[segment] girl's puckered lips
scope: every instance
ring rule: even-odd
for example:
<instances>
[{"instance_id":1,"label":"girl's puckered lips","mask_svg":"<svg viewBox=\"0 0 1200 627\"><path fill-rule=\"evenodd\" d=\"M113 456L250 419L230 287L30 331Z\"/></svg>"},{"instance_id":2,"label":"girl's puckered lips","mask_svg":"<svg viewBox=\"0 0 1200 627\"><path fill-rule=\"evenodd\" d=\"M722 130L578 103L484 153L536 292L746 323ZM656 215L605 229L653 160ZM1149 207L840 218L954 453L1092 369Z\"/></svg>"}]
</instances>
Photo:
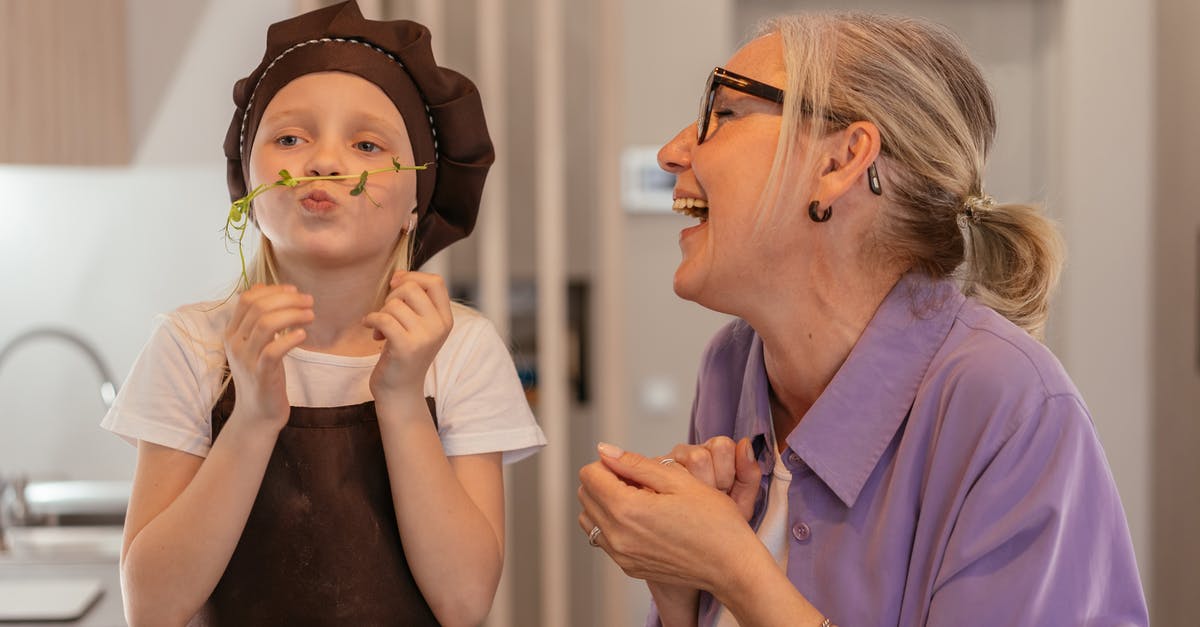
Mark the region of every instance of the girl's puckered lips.
<instances>
[{"instance_id":1,"label":"girl's puckered lips","mask_svg":"<svg viewBox=\"0 0 1200 627\"><path fill-rule=\"evenodd\" d=\"M319 213L323 213L331 210L337 206L337 204L332 195L325 191L320 189L313 189L302 197L300 202L303 207L310 212Z\"/></svg>"}]
</instances>

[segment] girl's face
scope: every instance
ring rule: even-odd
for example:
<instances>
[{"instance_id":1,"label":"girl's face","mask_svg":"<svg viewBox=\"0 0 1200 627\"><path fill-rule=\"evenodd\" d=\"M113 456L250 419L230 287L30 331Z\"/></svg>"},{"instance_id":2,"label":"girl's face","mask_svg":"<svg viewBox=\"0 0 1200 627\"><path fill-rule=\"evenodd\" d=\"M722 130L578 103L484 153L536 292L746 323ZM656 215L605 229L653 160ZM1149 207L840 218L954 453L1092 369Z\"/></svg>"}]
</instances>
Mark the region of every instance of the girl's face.
<instances>
[{"instance_id":1,"label":"girl's face","mask_svg":"<svg viewBox=\"0 0 1200 627\"><path fill-rule=\"evenodd\" d=\"M762 249L762 238L753 235L760 197L773 164L781 123L782 104L720 86L716 91L705 140L698 145L696 124L689 125L659 150L659 167L677 176L674 194L677 209L682 198L707 201L707 212L698 225L682 230L679 243L683 257L674 275L674 289L678 296L730 314L739 292L758 284L771 272L769 251ZM744 46L724 68L781 89L787 82L779 36L764 36Z\"/></svg>"},{"instance_id":2,"label":"girl's face","mask_svg":"<svg viewBox=\"0 0 1200 627\"><path fill-rule=\"evenodd\" d=\"M276 181L284 168L293 176L357 175L364 171L391 167L393 157L404 165L413 165L412 149L404 121L393 103L378 86L356 75L339 72L322 72L303 75L284 86L267 105L253 141L250 163L250 187ZM386 263L416 204L416 177L413 170L370 175L365 194L350 196L358 179L304 182L294 188L275 188L254 200L254 215L260 229L270 242L282 267L299 264L328 268Z\"/></svg>"}]
</instances>

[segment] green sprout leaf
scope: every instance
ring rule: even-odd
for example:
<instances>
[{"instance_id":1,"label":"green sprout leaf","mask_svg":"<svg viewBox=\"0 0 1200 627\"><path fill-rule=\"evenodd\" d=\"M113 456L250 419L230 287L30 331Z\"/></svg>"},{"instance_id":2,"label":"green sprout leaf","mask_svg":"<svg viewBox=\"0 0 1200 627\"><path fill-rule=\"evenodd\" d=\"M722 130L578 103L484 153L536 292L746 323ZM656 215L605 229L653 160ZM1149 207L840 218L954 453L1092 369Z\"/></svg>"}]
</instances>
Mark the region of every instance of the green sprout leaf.
<instances>
[{"instance_id":1,"label":"green sprout leaf","mask_svg":"<svg viewBox=\"0 0 1200 627\"><path fill-rule=\"evenodd\" d=\"M224 231L227 242L236 243L241 264L241 275L240 286L243 290L249 288L243 242L253 201L256 197L276 187L296 187L301 183L320 180L332 180L359 179L356 185L350 192L351 196L365 195L376 207L382 207L366 192L366 183L369 176L383 173L410 170L425 170L434 164L428 163L421 165L407 166L400 164L397 157L392 157L392 167L366 171L358 175L343 175L294 177L285 169L279 171L279 180L272 183L265 183L256 187L245 196L236 200L231 204Z\"/></svg>"},{"instance_id":2,"label":"green sprout leaf","mask_svg":"<svg viewBox=\"0 0 1200 627\"><path fill-rule=\"evenodd\" d=\"M357 196L363 193L365 190L366 183L369 175L368 171L363 171L356 186L349 192L351 196Z\"/></svg>"}]
</instances>

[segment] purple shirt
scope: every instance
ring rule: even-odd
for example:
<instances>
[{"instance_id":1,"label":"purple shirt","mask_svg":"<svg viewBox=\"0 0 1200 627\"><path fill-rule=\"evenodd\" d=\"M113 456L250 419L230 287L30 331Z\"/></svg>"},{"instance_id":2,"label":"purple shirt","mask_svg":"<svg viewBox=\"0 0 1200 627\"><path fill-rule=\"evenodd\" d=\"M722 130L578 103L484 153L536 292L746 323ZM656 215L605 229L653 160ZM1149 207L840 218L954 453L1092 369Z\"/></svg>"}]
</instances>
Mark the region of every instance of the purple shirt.
<instances>
[{"instance_id":1,"label":"purple shirt","mask_svg":"<svg viewBox=\"0 0 1200 627\"><path fill-rule=\"evenodd\" d=\"M1123 509L1086 406L1057 359L1042 345L989 308L963 296L952 281L932 281L912 273L901 279L887 296L839 371L787 440L782 458L793 477L788 492L788 578L815 607L842 627L932 625L1147 625L1147 611ZM723 328L711 342L701 364L689 440L695 444L717 435L754 439L764 477L752 525L761 521L773 464L768 386L761 338L740 319ZM700 625L711 624L719 607L710 594L701 593Z\"/></svg>"}]
</instances>

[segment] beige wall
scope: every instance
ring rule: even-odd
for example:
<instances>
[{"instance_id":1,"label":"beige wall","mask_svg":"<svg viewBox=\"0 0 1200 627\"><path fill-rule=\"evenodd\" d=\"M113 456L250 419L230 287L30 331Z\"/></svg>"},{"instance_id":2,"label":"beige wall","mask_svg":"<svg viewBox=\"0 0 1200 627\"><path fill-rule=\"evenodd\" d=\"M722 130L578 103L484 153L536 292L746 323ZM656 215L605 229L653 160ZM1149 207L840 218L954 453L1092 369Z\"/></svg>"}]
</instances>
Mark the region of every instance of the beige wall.
<instances>
[{"instance_id":1,"label":"beige wall","mask_svg":"<svg viewBox=\"0 0 1200 627\"><path fill-rule=\"evenodd\" d=\"M1192 0L1159 0L1157 24L1158 42L1157 102L1156 201L1149 211L1154 218L1153 247L1153 388L1155 423L1153 441L1153 542L1155 595L1151 613L1158 625L1182 626L1195 624L1200 614L1200 595L1196 594L1200 575L1200 488L1196 487L1200 472L1200 262L1200 192L1196 183L1200 165L1200 40L1195 37L1195 26L1200 23L1200 4Z\"/></svg>"},{"instance_id":2,"label":"beige wall","mask_svg":"<svg viewBox=\"0 0 1200 627\"><path fill-rule=\"evenodd\" d=\"M54 2L30 2L26 0L0 0L0 163L96 165L122 165L128 162L130 141L125 115L128 95L126 69L126 2L122 0L58 0Z\"/></svg>"}]
</instances>

